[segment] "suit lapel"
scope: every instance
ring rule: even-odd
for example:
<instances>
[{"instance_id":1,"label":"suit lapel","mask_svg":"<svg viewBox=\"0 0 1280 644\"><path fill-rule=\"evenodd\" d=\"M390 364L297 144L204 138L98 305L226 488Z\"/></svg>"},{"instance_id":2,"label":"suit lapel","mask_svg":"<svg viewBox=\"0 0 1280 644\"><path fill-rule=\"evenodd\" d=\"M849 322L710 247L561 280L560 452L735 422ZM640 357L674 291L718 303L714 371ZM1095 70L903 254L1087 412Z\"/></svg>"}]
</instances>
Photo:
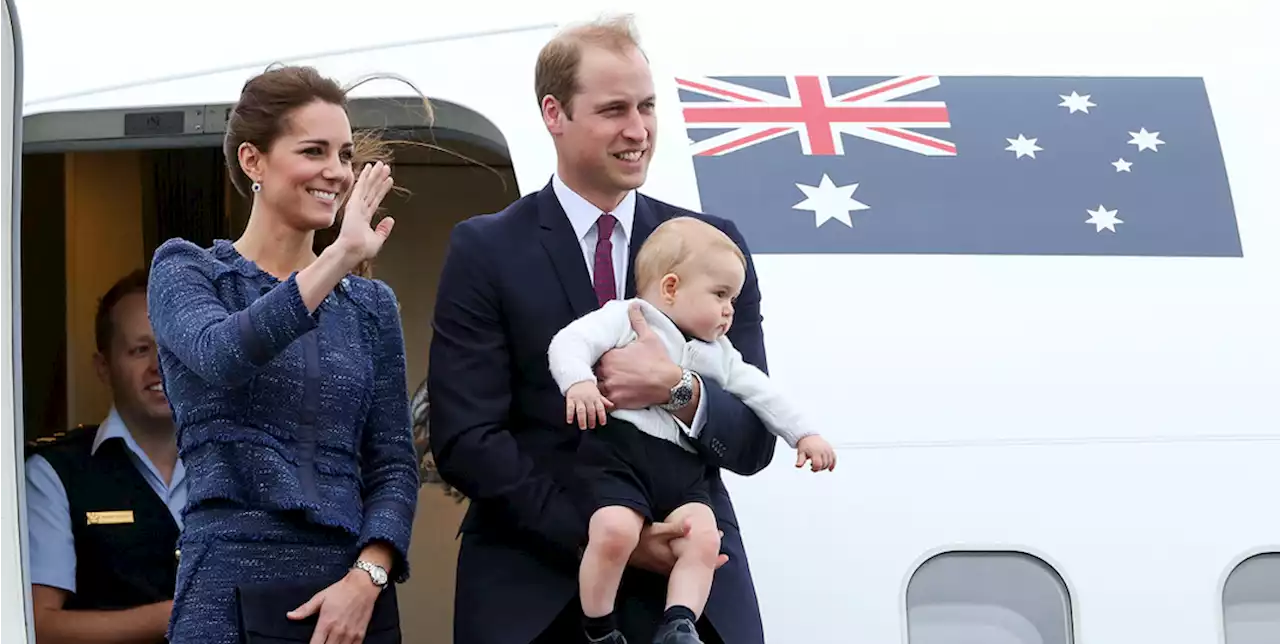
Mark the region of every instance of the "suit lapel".
<instances>
[{"instance_id":1,"label":"suit lapel","mask_svg":"<svg viewBox=\"0 0 1280 644\"><path fill-rule=\"evenodd\" d=\"M636 298L635 269L636 258L640 248L659 223L657 215L646 197L637 192L633 224L629 244L629 255L628 266L625 283L625 298Z\"/></svg>"},{"instance_id":2,"label":"suit lapel","mask_svg":"<svg viewBox=\"0 0 1280 644\"><path fill-rule=\"evenodd\" d=\"M539 194L537 203L540 223L540 240L550 259L577 318L599 307L596 296L583 256L581 246L570 222L554 192L553 186L549 182Z\"/></svg>"}]
</instances>

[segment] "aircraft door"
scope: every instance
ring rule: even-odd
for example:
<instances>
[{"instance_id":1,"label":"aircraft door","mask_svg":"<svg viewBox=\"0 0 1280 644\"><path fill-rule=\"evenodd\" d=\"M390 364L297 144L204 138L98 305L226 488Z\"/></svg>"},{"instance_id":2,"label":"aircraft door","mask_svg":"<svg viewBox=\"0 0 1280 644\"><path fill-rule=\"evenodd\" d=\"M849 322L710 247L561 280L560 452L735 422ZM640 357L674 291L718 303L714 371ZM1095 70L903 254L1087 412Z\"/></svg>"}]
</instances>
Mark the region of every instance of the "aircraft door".
<instances>
[{"instance_id":1,"label":"aircraft door","mask_svg":"<svg viewBox=\"0 0 1280 644\"><path fill-rule=\"evenodd\" d=\"M3 217L0 221L0 375L0 478L0 513L3 517L0 530L0 628L0 642L30 643L28 609L29 601L22 534L24 529L22 471L23 435L17 401L21 401L17 330L15 326L18 319L17 232L19 223L22 104L21 92L22 78L21 33L12 0L4 0L3 21L3 49L0 53L0 63L3 67L3 96L0 105L3 164L1 168Z\"/></svg>"}]
</instances>

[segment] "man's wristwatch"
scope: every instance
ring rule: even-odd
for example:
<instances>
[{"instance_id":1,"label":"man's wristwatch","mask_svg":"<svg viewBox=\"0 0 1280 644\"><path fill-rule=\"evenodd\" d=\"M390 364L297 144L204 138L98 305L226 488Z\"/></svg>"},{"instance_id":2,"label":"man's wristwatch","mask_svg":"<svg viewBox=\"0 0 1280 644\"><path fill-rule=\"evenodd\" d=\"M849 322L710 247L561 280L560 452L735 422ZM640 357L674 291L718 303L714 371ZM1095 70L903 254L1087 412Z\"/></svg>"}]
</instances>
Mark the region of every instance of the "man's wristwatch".
<instances>
[{"instance_id":1,"label":"man's wristwatch","mask_svg":"<svg viewBox=\"0 0 1280 644\"><path fill-rule=\"evenodd\" d=\"M671 388L670 393L670 401L659 406L666 411L673 412L678 411L691 403L693 397L694 377L692 371L683 368L681 377L678 383Z\"/></svg>"},{"instance_id":2,"label":"man's wristwatch","mask_svg":"<svg viewBox=\"0 0 1280 644\"><path fill-rule=\"evenodd\" d=\"M370 577L374 585L381 589L385 588L388 581L388 575L386 570L382 567L376 564L362 560L357 560L351 568L365 571Z\"/></svg>"}]
</instances>

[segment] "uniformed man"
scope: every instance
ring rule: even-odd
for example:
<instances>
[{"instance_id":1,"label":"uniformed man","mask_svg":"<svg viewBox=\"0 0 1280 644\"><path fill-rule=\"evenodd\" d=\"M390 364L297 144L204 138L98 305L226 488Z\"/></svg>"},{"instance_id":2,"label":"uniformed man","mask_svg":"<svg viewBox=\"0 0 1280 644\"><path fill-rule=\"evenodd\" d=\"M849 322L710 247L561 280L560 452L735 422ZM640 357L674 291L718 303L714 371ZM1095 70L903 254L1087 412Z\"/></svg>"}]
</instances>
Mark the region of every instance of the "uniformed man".
<instances>
[{"instance_id":1,"label":"uniformed man","mask_svg":"<svg viewBox=\"0 0 1280 644\"><path fill-rule=\"evenodd\" d=\"M121 279L102 297L95 319L96 371L112 392L113 406L101 425L85 426L31 445L26 465L27 503L34 625L38 644L141 642L164 642L173 597L182 506L187 496L183 466L178 457L171 411L161 387L156 347L148 318L146 296L147 272L139 270Z\"/></svg>"}]
</instances>

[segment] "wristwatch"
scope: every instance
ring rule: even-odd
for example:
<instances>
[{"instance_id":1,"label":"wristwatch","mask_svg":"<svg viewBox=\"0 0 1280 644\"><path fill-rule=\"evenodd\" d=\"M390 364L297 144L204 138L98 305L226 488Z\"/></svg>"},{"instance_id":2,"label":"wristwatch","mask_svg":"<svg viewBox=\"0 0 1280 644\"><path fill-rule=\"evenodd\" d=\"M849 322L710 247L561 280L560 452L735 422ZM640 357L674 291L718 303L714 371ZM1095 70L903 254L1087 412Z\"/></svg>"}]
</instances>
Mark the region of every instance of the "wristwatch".
<instances>
[{"instance_id":1,"label":"wristwatch","mask_svg":"<svg viewBox=\"0 0 1280 644\"><path fill-rule=\"evenodd\" d=\"M687 369L682 369L682 374L678 383L671 388L670 393L670 401L659 406L666 411L673 412L682 409L692 401L693 393L693 373Z\"/></svg>"},{"instance_id":2,"label":"wristwatch","mask_svg":"<svg viewBox=\"0 0 1280 644\"><path fill-rule=\"evenodd\" d=\"M376 564L362 560L357 560L351 568L363 570L368 573L374 585L381 589L385 587L388 581L388 575L386 570L382 567Z\"/></svg>"}]
</instances>

